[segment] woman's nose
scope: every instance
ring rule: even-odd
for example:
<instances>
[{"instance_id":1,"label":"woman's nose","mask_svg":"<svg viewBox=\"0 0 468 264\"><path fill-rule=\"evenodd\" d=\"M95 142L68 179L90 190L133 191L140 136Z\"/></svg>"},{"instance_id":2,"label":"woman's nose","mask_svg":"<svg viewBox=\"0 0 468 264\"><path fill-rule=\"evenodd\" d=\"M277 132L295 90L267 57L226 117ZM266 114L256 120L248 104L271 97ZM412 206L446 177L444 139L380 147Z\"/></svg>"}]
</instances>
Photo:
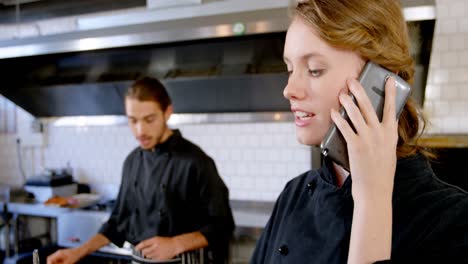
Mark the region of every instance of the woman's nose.
<instances>
[{"instance_id":1,"label":"woman's nose","mask_svg":"<svg viewBox=\"0 0 468 264\"><path fill-rule=\"evenodd\" d=\"M305 89L303 85L293 76L290 76L290 77L286 86L283 91L283 94L285 98L289 100L294 99L298 100L299 99L303 99L305 96Z\"/></svg>"}]
</instances>

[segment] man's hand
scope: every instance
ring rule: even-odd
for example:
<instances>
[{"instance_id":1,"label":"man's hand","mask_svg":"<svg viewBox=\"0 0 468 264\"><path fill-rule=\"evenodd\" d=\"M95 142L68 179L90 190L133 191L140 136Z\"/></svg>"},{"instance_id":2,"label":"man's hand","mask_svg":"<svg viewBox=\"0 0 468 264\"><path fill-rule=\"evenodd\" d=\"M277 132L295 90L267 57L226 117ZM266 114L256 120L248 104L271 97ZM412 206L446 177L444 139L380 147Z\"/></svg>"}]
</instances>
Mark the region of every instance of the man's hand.
<instances>
[{"instance_id":1,"label":"man's hand","mask_svg":"<svg viewBox=\"0 0 468 264\"><path fill-rule=\"evenodd\" d=\"M78 247L69 249L65 249L59 250L47 258L47 264L72 264L78 262L80 259L93 252L105 245L109 244L111 242L106 237L101 234L97 234L89 240L82 245Z\"/></svg>"},{"instance_id":2,"label":"man's hand","mask_svg":"<svg viewBox=\"0 0 468 264\"><path fill-rule=\"evenodd\" d=\"M82 256L81 252L79 248L74 248L70 249L64 249L56 251L55 253L47 257L47 264L73 264L79 261L82 257Z\"/></svg>"},{"instance_id":3,"label":"man's hand","mask_svg":"<svg viewBox=\"0 0 468 264\"><path fill-rule=\"evenodd\" d=\"M135 248L136 250L140 251L145 258L157 260L168 260L173 258L180 253L178 249L178 245L175 239L171 237L163 237L158 236L145 240L139 243Z\"/></svg>"}]
</instances>

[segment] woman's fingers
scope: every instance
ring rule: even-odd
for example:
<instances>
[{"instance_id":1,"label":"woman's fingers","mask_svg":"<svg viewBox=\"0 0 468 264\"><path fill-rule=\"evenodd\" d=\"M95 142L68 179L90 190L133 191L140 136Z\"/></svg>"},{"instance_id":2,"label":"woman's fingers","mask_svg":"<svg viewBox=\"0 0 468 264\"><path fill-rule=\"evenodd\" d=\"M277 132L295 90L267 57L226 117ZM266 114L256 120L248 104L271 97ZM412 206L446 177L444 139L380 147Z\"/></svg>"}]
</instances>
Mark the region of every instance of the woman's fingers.
<instances>
[{"instance_id":1,"label":"woman's fingers","mask_svg":"<svg viewBox=\"0 0 468 264\"><path fill-rule=\"evenodd\" d=\"M379 122L379 120L370 100L367 94L362 86L357 80L353 79L348 79L347 82L349 89L356 99L359 108L361 112L364 119L368 125L373 126L377 125Z\"/></svg>"},{"instance_id":2,"label":"woman's fingers","mask_svg":"<svg viewBox=\"0 0 468 264\"><path fill-rule=\"evenodd\" d=\"M348 123L335 109L331 109L331 117L337 127L342 134L344 138L347 143L353 142L356 135Z\"/></svg>"},{"instance_id":3,"label":"woman's fingers","mask_svg":"<svg viewBox=\"0 0 468 264\"><path fill-rule=\"evenodd\" d=\"M396 85L395 78L391 77L387 79L385 86L385 96L384 109L383 114L382 123L386 124L390 122L395 123L397 119L396 114Z\"/></svg>"},{"instance_id":4,"label":"woman's fingers","mask_svg":"<svg viewBox=\"0 0 468 264\"><path fill-rule=\"evenodd\" d=\"M357 134L362 134L367 125L362 115L360 110L349 95L342 92L339 96L340 104L344 107L353 127L354 127Z\"/></svg>"}]
</instances>

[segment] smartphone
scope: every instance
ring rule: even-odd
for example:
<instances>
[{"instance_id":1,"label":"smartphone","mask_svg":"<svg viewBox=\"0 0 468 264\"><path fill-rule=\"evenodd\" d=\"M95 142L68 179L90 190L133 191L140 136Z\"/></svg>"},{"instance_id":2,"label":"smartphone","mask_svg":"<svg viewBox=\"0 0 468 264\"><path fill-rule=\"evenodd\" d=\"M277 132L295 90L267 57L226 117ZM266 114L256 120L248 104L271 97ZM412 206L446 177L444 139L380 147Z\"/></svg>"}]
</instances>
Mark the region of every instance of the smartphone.
<instances>
[{"instance_id":1,"label":"smartphone","mask_svg":"<svg viewBox=\"0 0 468 264\"><path fill-rule=\"evenodd\" d=\"M384 104L385 90L385 86L386 80L390 77L394 77L396 82L396 116L398 119L405 104L409 97L411 90L410 85L399 76L380 66L374 63L369 61L364 67L360 75L358 80L365 90L380 121L382 120ZM330 157L333 161L341 166L348 171L350 171L349 161L346 141L334 123L332 125L320 145L322 156ZM341 116L349 123L354 130L349 118L346 113L345 109L341 107L340 112ZM353 101L357 104L357 103L353 95L351 95Z\"/></svg>"}]
</instances>

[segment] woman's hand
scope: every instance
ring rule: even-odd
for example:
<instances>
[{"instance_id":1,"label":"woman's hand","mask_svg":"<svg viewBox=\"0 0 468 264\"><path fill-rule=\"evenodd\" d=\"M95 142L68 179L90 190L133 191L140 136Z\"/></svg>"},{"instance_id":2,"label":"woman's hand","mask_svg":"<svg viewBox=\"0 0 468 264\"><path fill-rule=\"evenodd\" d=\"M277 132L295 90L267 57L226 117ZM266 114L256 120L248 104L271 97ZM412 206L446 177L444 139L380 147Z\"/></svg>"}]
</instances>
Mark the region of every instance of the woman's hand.
<instances>
[{"instance_id":1,"label":"woman's hand","mask_svg":"<svg viewBox=\"0 0 468 264\"><path fill-rule=\"evenodd\" d=\"M352 191L354 200L361 199L371 199L383 196L391 198L396 167L396 150L398 139L398 121L396 118L395 96L396 91L394 78L389 78L386 83L385 90L385 101L382 122L380 122L364 89L358 81L350 78L347 83L350 91L355 97L359 107L354 103L349 95L345 93L340 94L339 99L346 111L356 131L355 133L350 125L339 114L336 110L332 110L331 117L343 135L347 143L352 181Z\"/></svg>"},{"instance_id":2,"label":"woman's hand","mask_svg":"<svg viewBox=\"0 0 468 264\"><path fill-rule=\"evenodd\" d=\"M350 96L342 93L339 98L349 117L354 127L355 131L349 125L336 111L332 109L332 118L346 140L348 151L352 181L352 194L354 202L353 218L349 252L348 263L372 263L379 260L391 259L392 227L392 197L396 165L396 150L398 139L398 122L396 118L395 101L396 95L395 80L391 78L386 82L385 91L385 102L382 122L379 121L368 97L360 83L355 80L348 80L349 89L356 99L359 107L355 105Z\"/></svg>"}]
</instances>

